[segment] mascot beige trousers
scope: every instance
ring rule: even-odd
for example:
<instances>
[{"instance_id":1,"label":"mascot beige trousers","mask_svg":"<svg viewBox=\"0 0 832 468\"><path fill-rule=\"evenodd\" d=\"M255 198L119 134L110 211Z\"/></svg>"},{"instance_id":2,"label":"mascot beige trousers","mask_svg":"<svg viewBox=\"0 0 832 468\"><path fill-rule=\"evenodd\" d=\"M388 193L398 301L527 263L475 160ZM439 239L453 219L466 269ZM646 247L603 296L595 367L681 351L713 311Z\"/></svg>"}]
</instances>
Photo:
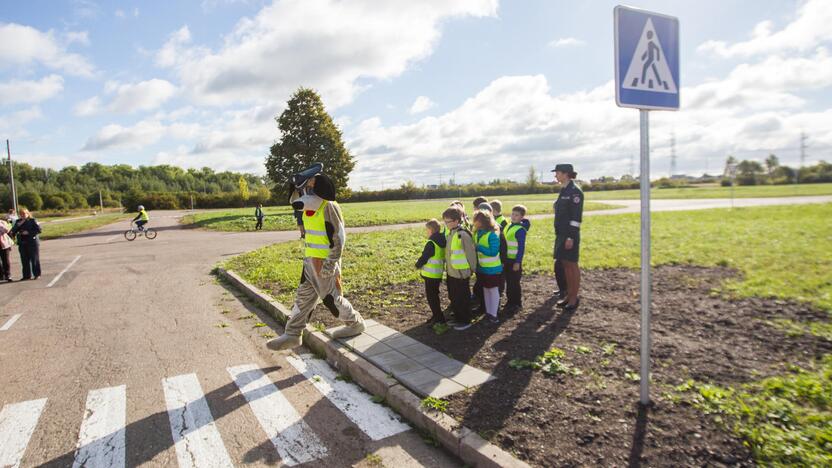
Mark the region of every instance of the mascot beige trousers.
<instances>
[{"instance_id":1,"label":"mascot beige trousers","mask_svg":"<svg viewBox=\"0 0 832 468\"><path fill-rule=\"evenodd\" d=\"M332 314L340 319L348 326L364 320L346 298L341 295L340 278L340 260L335 266L333 275L325 278L318 273L322 260L308 257L304 258L302 278L297 290L291 316L286 323L285 330L286 335L300 336L312 313L319 300L323 303Z\"/></svg>"}]
</instances>

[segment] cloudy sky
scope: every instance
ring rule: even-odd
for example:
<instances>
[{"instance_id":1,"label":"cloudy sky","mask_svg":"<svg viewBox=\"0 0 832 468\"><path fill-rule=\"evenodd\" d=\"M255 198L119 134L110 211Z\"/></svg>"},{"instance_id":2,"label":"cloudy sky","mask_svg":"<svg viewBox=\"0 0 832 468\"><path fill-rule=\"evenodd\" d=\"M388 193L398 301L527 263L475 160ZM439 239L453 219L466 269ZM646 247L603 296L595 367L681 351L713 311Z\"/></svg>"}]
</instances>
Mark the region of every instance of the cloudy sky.
<instances>
[{"instance_id":1,"label":"cloudy sky","mask_svg":"<svg viewBox=\"0 0 832 468\"><path fill-rule=\"evenodd\" d=\"M39 166L60 167L88 162L142 164L169 164L264 173L263 161L278 133L274 119L298 85L319 89L358 164L349 184L355 189L398 185L406 179L431 185L454 175L458 183L501 178L523 179L530 166L546 172L557 162L572 161L583 178L630 173L633 156L638 156L638 111L615 107L613 80L613 2L458 0L318 0L68 1L7 2L0 14L0 136L10 139L14 158ZM773 152L786 164L799 165L800 132L808 134L808 162L832 157L832 0L704 0L700 1L635 1L632 5L677 16L681 24L682 111L651 113L653 177L668 175L671 134L675 135L678 173L720 172L726 155L760 159Z\"/></svg>"}]
</instances>

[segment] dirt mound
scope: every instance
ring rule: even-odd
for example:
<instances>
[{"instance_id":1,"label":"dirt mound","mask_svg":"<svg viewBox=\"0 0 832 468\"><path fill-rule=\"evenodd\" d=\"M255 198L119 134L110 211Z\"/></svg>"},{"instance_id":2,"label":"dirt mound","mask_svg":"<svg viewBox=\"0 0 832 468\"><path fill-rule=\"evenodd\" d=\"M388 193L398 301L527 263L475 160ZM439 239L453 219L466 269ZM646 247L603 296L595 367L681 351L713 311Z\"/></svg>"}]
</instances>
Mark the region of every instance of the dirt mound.
<instances>
[{"instance_id":1,"label":"dirt mound","mask_svg":"<svg viewBox=\"0 0 832 468\"><path fill-rule=\"evenodd\" d=\"M673 466L716 464L751 464L748 452L739 441L719 428L713 419L688 406L674 403L662 395L689 378L722 385L733 385L785 372L789 364L804 365L832 350L832 343L812 336L790 336L771 324L772 319L829 320L828 314L799 303L754 298L729 300L713 292L725 279L736 275L732 270L674 266L654 270L652 395L656 404L647 413L638 408L639 328L638 271L620 269L584 271L581 308L568 315L555 306L553 278L549 276L524 277L524 309L498 325L480 322L465 332L448 331L440 336L423 324L429 317L420 282L352 292L347 295L361 312L473 366L492 371L498 379L471 391L451 396L449 413L469 427L530 463L541 466L617 465L634 464ZM562 360L572 371L552 376L517 365L522 360L532 361L553 347L566 351ZM335 324L330 315L318 310L315 319Z\"/></svg>"}]
</instances>

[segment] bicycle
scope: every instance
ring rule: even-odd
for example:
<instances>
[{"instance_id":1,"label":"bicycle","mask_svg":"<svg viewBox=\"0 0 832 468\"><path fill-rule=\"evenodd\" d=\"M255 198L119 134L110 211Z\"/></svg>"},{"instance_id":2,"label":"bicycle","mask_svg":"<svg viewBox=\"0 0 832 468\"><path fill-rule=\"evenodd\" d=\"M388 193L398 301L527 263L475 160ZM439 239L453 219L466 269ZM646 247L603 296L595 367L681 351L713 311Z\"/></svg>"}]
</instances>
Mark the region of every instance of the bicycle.
<instances>
[{"instance_id":1,"label":"bicycle","mask_svg":"<svg viewBox=\"0 0 832 468\"><path fill-rule=\"evenodd\" d=\"M146 238L151 240L156 238L157 232L151 228L145 227L140 228L134 225L136 224L131 222L131 229L125 232L124 236L126 240L131 241L135 240L139 235L144 235Z\"/></svg>"}]
</instances>

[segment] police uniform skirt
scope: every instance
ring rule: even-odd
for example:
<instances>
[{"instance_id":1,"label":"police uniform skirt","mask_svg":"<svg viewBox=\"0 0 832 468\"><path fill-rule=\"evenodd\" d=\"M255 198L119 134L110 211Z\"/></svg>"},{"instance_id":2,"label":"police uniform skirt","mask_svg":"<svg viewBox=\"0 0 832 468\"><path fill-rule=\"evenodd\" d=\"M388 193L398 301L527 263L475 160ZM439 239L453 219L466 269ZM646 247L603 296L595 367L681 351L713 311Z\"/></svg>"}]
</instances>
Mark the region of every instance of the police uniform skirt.
<instances>
[{"instance_id":1,"label":"police uniform skirt","mask_svg":"<svg viewBox=\"0 0 832 468\"><path fill-rule=\"evenodd\" d=\"M566 235L556 236L555 247L555 259L575 262L579 262L580 237L576 236L572 237L573 241L572 249L567 250L565 247Z\"/></svg>"}]
</instances>

